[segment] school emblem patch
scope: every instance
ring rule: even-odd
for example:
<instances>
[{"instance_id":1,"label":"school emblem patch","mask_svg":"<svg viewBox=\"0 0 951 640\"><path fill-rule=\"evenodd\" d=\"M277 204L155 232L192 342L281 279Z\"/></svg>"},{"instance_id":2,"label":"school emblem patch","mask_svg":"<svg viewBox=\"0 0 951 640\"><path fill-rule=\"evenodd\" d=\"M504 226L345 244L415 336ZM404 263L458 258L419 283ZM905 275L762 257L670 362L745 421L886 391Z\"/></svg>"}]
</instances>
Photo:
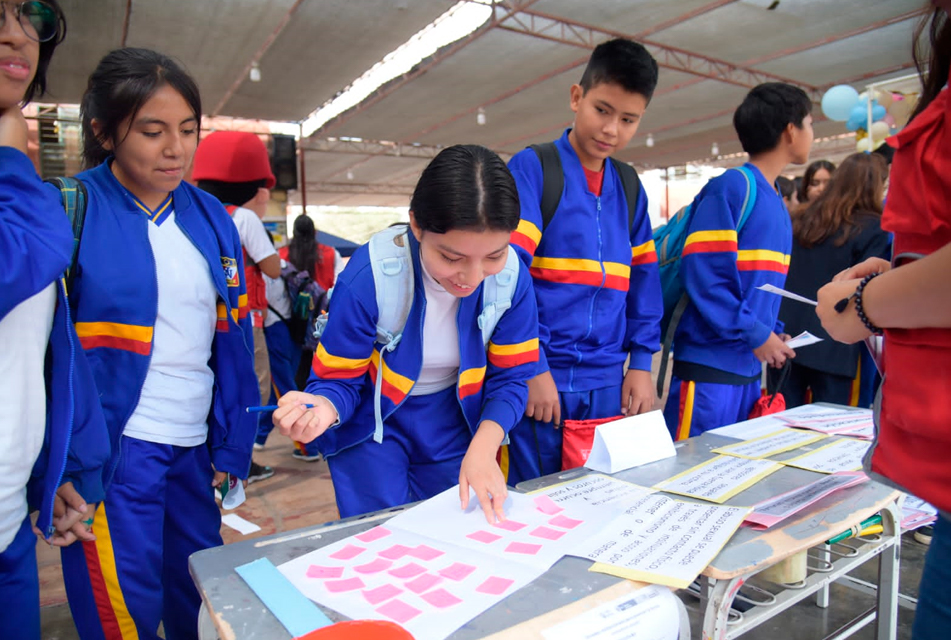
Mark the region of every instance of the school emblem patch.
<instances>
[{"instance_id":1,"label":"school emblem patch","mask_svg":"<svg viewBox=\"0 0 951 640\"><path fill-rule=\"evenodd\" d=\"M239 287L239 279L236 259L228 257L222 256L221 259L222 266L225 274L228 287Z\"/></svg>"}]
</instances>

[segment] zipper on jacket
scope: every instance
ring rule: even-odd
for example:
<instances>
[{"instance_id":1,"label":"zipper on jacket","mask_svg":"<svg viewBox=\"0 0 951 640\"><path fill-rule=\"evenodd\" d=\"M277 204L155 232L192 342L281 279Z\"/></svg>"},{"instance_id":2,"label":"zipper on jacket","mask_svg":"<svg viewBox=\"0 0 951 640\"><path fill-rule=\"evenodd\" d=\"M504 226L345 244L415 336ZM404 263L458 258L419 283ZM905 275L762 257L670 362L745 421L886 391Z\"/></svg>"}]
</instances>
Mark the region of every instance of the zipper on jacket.
<instances>
[{"instance_id":1,"label":"zipper on jacket","mask_svg":"<svg viewBox=\"0 0 951 640\"><path fill-rule=\"evenodd\" d=\"M595 196L597 216L596 217L596 222L598 245L598 261L601 269L602 281L600 285L595 291L591 298L588 309L587 318L588 324L586 334L579 341L575 343L576 361L569 369L569 390L574 391L574 378L575 368L583 362L584 357L578 346L581 342L585 340L590 336L593 329L593 315L596 299L604 286L606 276L605 269L603 262L603 243L601 223L601 196Z\"/></svg>"}]
</instances>

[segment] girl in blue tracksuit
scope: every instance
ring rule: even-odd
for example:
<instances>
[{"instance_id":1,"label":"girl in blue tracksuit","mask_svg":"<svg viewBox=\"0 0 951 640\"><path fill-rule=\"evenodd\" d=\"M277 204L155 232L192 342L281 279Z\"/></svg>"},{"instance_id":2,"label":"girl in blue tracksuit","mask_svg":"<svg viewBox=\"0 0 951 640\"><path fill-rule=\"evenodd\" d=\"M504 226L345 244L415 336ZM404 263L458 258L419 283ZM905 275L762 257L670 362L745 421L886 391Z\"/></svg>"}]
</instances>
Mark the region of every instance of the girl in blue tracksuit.
<instances>
[{"instance_id":1,"label":"girl in blue tracksuit","mask_svg":"<svg viewBox=\"0 0 951 640\"><path fill-rule=\"evenodd\" d=\"M329 463L341 518L431 497L459 483L462 507L467 507L471 487L490 522L503 517L506 483L495 459L503 439L524 413L528 379L533 375L538 355L537 311L529 273L521 267L507 240L519 221L518 195L512 176L498 156L485 148L467 145L446 148L426 167L412 195L409 227L387 230L355 253L335 285L328 322L315 354L306 391L283 395L273 420L283 433L305 443L315 439ZM378 324L388 312L377 305L380 294L385 301L401 280L396 276L375 277L375 271L394 273L395 258L381 258L394 247L409 247L405 263L413 280L387 307L411 300L399 340L380 335ZM492 290L514 282L510 308L492 308ZM490 328L486 319L493 309L502 312L486 343L480 327ZM386 282L387 291L375 293L379 279Z\"/></svg>"},{"instance_id":2,"label":"girl in blue tracksuit","mask_svg":"<svg viewBox=\"0 0 951 640\"><path fill-rule=\"evenodd\" d=\"M69 264L74 238L57 193L47 191L26 154L28 129L19 107L44 92L46 70L54 50L65 34L65 20L56 2L0 5L0 59L19 64L0 74L0 375L4 381L0 396L0 571L0 599L7 614L0 616L0 637L15 640L38 640L40 636L39 584L35 548L29 511L40 509L33 531L53 545L65 546L78 539L92 540L86 521L102 498L102 469L108 456L108 439L93 380L71 324L62 275Z\"/></svg>"},{"instance_id":3,"label":"girl in blue tracksuit","mask_svg":"<svg viewBox=\"0 0 951 640\"><path fill-rule=\"evenodd\" d=\"M113 449L105 474L106 492L92 527L97 540L63 552L64 577L73 616L81 638L156 638L160 623L169 639L196 638L200 598L188 573L187 558L194 552L220 544L220 514L213 491L227 472L243 478L247 475L255 429L255 418L242 410L257 399L240 239L232 220L217 199L183 182L197 147L201 107L196 83L168 57L145 49L120 49L105 55L91 76L81 106L85 163L92 168L78 175L89 194L86 220L81 239L72 306L77 333L95 377Z\"/></svg>"}]
</instances>

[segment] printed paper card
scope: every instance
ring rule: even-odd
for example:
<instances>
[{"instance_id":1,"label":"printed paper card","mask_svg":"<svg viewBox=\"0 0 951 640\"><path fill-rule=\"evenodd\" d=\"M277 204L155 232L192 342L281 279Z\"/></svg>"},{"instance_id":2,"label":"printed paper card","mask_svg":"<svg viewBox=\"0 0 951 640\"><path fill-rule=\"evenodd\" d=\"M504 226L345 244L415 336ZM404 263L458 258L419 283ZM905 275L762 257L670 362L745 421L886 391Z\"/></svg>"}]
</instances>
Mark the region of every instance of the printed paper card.
<instances>
[{"instance_id":1,"label":"printed paper card","mask_svg":"<svg viewBox=\"0 0 951 640\"><path fill-rule=\"evenodd\" d=\"M789 460L782 461L782 464L828 474L847 471L857 471L862 469L862 463L864 456L871 444L870 442L851 439L841 438L808 453Z\"/></svg>"},{"instance_id":2,"label":"printed paper card","mask_svg":"<svg viewBox=\"0 0 951 640\"><path fill-rule=\"evenodd\" d=\"M573 550L571 554L592 560L596 563L590 570L676 588L687 588L719 552L740 525L750 511L749 507L729 507L680 501L658 494L651 494L643 497Z\"/></svg>"},{"instance_id":3,"label":"printed paper card","mask_svg":"<svg viewBox=\"0 0 951 640\"><path fill-rule=\"evenodd\" d=\"M814 306L817 306L817 302L794 293L788 291L771 284L765 284L756 288L759 290L781 296L793 300Z\"/></svg>"},{"instance_id":4,"label":"printed paper card","mask_svg":"<svg viewBox=\"0 0 951 640\"><path fill-rule=\"evenodd\" d=\"M811 345L823 341L823 339L816 336L807 331L803 331L802 333L786 341L786 345L793 349L796 349Z\"/></svg>"},{"instance_id":5,"label":"printed paper card","mask_svg":"<svg viewBox=\"0 0 951 640\"><path fill-rule=\"evenodd\" d=\"M666 458L675 456L676 452L662 412L658 410L601 424L596 427L592 450L585 464L587 468L611 474Z\"/></svg>"},{"instance_id":6,"label":"printed paper card","mask_svg":"<svg viewBox=\"0 0 951 640\"><path fill-rule=\"evenodd\" d=\"M680 636L680 619L676 595L664 586L651 585L598 606L541 632L545 640L576 640L580 638L587 640L677 640Z\"/></svg>"},{"instance_id":7,"label":"printed paper card","mask_svg":"<svg viewBox=\"0 0 951 640\"><path fill-rule=\"evenodd\" d=\"M712 502L721 503L741 492L772 473L782 468L782 464L768 460L758 460L720 455L706 462L696 466L653 486L658 490L698 498Z\"/></svg>"},{"instance_id":8,"label":"printed paper card","mask_svg":"<svg viewBox=\"0 0 951 640\"><path fill-rule=\"evenodd\" d=\"M830 475L804 486L754 505L753 512L746 517L745 522L750 523L754 529L767 529L811 505L835 491L859 484L869 479L863 472L845 472Z\"/></svg>"},{"instance_id":9,"label":"printed paper card","mask_svg":"<svg viewBox=\"0 0 951 640\"><path fill-rule=\"evenodd\" d=\"M741 440L747 440L752 439L775 432L778 429L789 426L787 422L777 417L777 414L760 417L711 430L708 433L715 435Z\"/></svg>"},{"instance_id":10,"label":"printed paper card","mask_svg":"<svg viewBox=\"0 0 951 640\"><path fill-rule=\"evenodd\" d=\"M746 458L761 459L815 442L827 437L823 434L786 428L782 428L767 435L739 443L713 449L713 452L723 454Z\"/></svg>"}]
</instances>

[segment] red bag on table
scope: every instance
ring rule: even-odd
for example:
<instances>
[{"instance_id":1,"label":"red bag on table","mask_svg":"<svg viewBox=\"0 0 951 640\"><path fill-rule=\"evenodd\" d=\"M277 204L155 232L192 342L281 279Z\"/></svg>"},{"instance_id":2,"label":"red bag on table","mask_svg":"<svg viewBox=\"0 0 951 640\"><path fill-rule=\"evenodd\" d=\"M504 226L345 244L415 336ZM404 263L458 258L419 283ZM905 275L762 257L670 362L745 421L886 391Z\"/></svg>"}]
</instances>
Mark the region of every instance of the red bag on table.
<instances>
[{"instance_id":1,"label":"red bag on table","mask_svg":"<svg viewBox=\"0 0 951 640\"><path fill-rule=\"evenodd\" d=\"M596 429L598 425L621 419L625 416L618 415L611 417L599 419L579 420L565 420L563 427L562 471L584 466L591 452Z\"/></svg>"}]
</instances>

